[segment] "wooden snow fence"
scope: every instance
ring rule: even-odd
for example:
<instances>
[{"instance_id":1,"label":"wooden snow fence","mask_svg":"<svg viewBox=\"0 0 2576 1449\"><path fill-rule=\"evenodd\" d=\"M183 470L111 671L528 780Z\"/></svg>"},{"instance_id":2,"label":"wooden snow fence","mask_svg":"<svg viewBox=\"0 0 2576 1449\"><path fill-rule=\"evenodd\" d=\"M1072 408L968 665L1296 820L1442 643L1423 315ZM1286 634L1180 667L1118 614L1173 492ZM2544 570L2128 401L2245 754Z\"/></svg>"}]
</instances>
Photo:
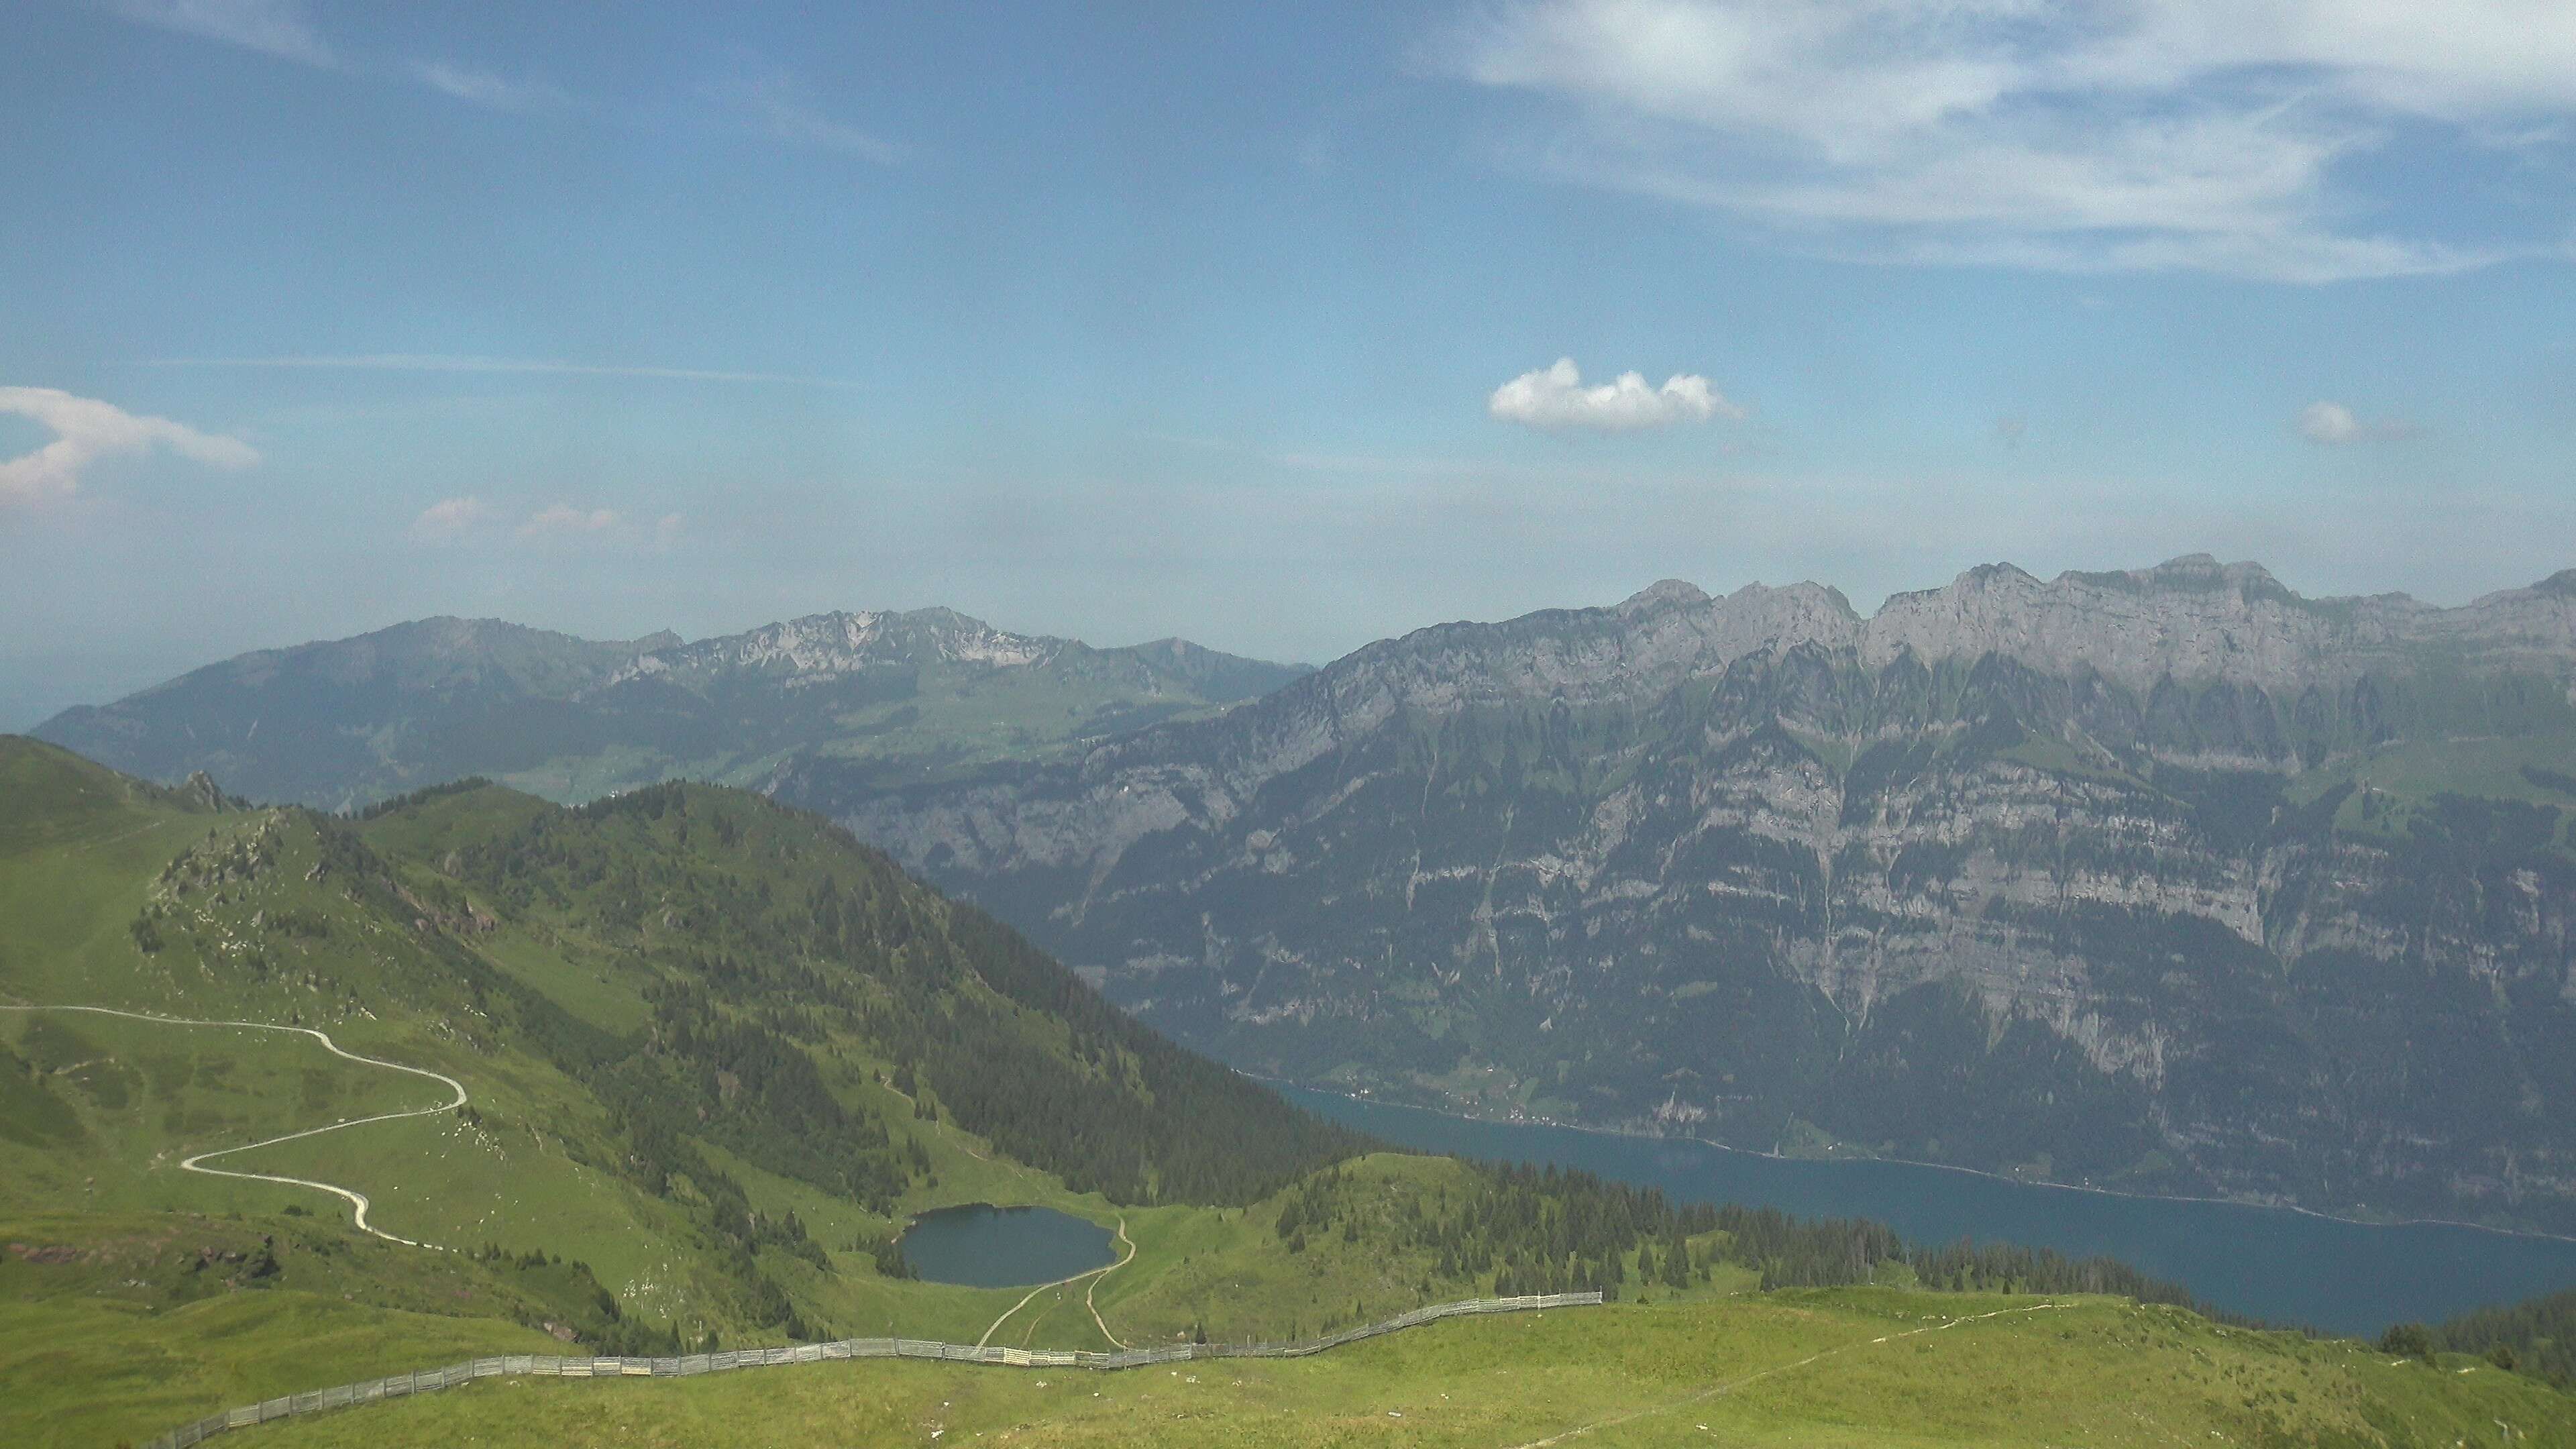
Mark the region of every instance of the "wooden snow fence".
<instances>
[{"instance_id":1,"label":"wooden snow fence","mask_svg":"<svg viewBox=\"0 0 2576 1449\"><path fill-rule=\"evenodd\" d=\"M267 1400L195 1421L146 1442L142 1449L185 1449L217 1435L277 1419L408 1397L488 1378L522 1376L593 1379L688 1376L746 1368L840 1360L899 1358L1026 1368L1115 1370L1225 1358L1299 1358L1365 1339L1453 1317L1601 1304L1602 1293L1587 1292L1469 1300L1420 1308L1397 1317L1318 1338L1290 1343L1184 1344L1107 1352L981 1347L905 1338L869 1338L660 1358L503 1355Z\"/></svg>"}]
</instances>

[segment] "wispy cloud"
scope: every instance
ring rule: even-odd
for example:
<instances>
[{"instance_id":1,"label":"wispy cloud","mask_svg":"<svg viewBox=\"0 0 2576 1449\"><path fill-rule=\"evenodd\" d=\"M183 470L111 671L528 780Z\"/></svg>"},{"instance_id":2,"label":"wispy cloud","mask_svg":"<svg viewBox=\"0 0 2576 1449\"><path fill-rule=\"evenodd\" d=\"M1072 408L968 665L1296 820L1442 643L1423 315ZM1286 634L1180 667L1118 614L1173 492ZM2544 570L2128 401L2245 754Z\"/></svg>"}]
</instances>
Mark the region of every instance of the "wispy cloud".
<instances>
[{"instance_id":1,"label":"wispy cloud","mask_svg":"<svg viewBox=\"0 0 2576 1449\"><path fill-rule=\"evenodd\" d=\"M1729 215L1788 245L1888 260L1998 264L2074 271L2193 270L2302 282L2464 270L2508 256L2554 252L2565 217L2533 215L2529 236L2437 237L2359 223L2376 205L2348 190L2353 163L2384 149L2400 127L2457 158L2548 140L2576 109L2576 9L2556 0L2497 0L2451 7L2288 0L2096 0L2059 6L2021 0L1523 0L1481 12L1434 50L1434 63L1486 86L1532 92L1570 104L1534 162L1563 178L1652 194Z\"/></svg>"},{"instance_id":2,"label":"wispy cloud","mask_svg":"<svg viewBox=\"0 0 2576 1449\"><path fill-rule=\"evenodd\" d=\"M570 95L555 84L535 78L513 79L488 70L464 67L437 61L414 61L409 70L422 83L454 99L490 109L522 113L564 109L572 104Z\"/></svg>"},{"instance_id":3,"label":"wispy cloud","mask_svg":"<svg viewBox=\"0 0 2576 1449\"><path fill-rule=\"evenodd\" d=\"M414 521L410 530L414 538L424 542L439 543L452 542L470 531L490 514L490 509L476 496L459 496L442 500L425 509Z\"/></svg>"},{"instance_id":4,"label":"wispy cloud","mask_svg":"<svg viewBox=\"0 0 2576 1449\"><path fill-rule=\"evenodd\" d=\"M829 115L792 77L779 73L766 73L707 87L708 96L746 113L776 140L837 152L879 165L897 165L908 157L910 149Z\"/></svg>"},{"instance_id":5,"label":"wispy cloud","mask_svg":"<svg viewBox=\"0 0 2576 1449\"><path fill-rule=\"evenodd\" d=\"M28 417L55 434L54 440L33 452L0 462L0 507L29 506L75 494L87 467L101 458L166 448L192 460L232 471L249 467L260 461L257 451L235 438L207 434L168 419L128 413L107 402L82 398L52 388L0 387L0 412Z\"/></svg>"},{"instance_id":6,"label":"wispy cloud","mask_svg":"<svg viewBox=\"0 0 2576 1449\"><path fill-rule=\"evenodd\" d=\"M550 537L596 535L606 533L620 522L619 513L605 508L584 510L563 504L556 504L532 514L517 528L517 535L522 541Z\"/></svg>"},{"instance_id":7,"label":"wispy cloud","mask_svg":"<svg viewBox=\"0 0 2576 1449\"><path fill-rule=\"evenodd\" d=\"M319 67L334 67L338 62L333 50L325 43L296 0L111 0L110 9L128 19L171 31L203 37L285 59Z\"/></svg>"},{"instance_id":8,"label":"wispy cloud","mask_svg":"<svg viewBox=\"0 0 2576 1449\"><path fill-rule=\"evenodd\" d=\"M472 494L441 499L418 513L407 530L414 542L434 546L453 545L471 538L496 539L504 533L519 544L539 547L559 541L589 541L655 555L673 552L683 538L685 519L676 511L656 518L632 518L619 510L603 507L585 508L559 502L528 511L514 523L507 522L507 511Z\"/></svg>"},{"instance_id":9,"label":"wispy cloud","mask_svg":"<svg viewBox=\"0 0 2576 1449\"><path fill-rule=\"evenodd\" d=\"M1608 383L1585 388L1575 361L1563 357L1551 366L1519 375L1496 388L1488 400L1488 414L1496 419L1541 428L1579 427L1602 431L1626 431L1708 421L1718 416L1741 420L1746 411L1716 391L1704 376L1677 373L1659 387L1650 386L1640 372L1624 372Z\"/></svg>"},{"instance_id":10,"label":"wispy cloud","mask_svg":"<svg viewBox=\"0 0 2576 1449\"><path fill-rule=\"evenodd\" d=\"M2299 433L2310 442L2326 446L2338 446L2377 441L2395 441L2413 436L2416 430L2411 424L2391 419L2364 420L2343 404L2320 400L2301 410L2297 425Z\"/></svg>"},{"instance_id":11,"label":"wispy cloud","mask_svg":"<svg viewBox=\"0 0 2576 1449\"><path fill-rule=\"evenodd\" d=\"M589 364L558 361L423 354L370 354L331 356L220 357L151 359L142 364L150 367L384 371L441 373L597 376L730 383L765 383L834 388L859 386L851 380L808 375L751 371Z\"/></svg>"}]
</instances>

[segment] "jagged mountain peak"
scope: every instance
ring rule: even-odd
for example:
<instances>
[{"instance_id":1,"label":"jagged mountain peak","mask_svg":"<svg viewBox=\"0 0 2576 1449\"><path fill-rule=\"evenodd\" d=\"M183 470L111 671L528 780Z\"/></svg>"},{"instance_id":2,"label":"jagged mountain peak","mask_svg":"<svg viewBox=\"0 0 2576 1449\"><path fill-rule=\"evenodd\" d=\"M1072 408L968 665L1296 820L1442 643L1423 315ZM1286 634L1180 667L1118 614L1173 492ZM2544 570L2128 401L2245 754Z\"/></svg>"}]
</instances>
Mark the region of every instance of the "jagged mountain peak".
<instances>
[{"instance_id":1,"label":"jagged mountain peak","mask_svg":"<svg viewBox=\"0 0 2576 1449\"><path fill-rule=\"evenodd\" d=\"M2146 595L2173 594L2229 596L2246 605L2262 600L2298 605L2307 602L2283 584L2261 563L2250 561L2223 563L2210 553L2198 552L2175 557L2147 568L2103 571L2067 570L2046 581L2006 560L1972 566L1941 587L1895 593L1880 607L1879 616L1921 607L1932 602L1991 596L2017 601L2114 593Z\"/></svg>"},{"instance_id":2,"label":"jagged mountain peak","mask_svg":"<svg viewBox=\"0 0 2576 1449\"><path fill-rule=\"evenodd\" d=\"M1810 580L1775 586L1756 582L1746 584L1720 599L1703 599L1721 612L1743 614L1752 611L1810 614L1849 625L1858 625L1862 620L1842 591L1833 586Z\"/></svg>"},{"instance_id":3,"label":"jagged mountain peak","mask_svg":"<svg viewBox=\"0 0 2576 1449\"><path fill-rule=\"evenodd\" d=\"M1695 585L1683 580L1668 578L1657 582L1633 594L1617 606L1619 614L1630 615L1661 607L1701 605L1708 602L1711 597Z\"/></svg>"},{"instance_id":4,"label":"jagged mountain peak","mask_svg":"<svg viewBox=\"0 0 2576 1449\"><path fill-rule=\"evenodd\" d=\"M1446 623L1373 644L1325 667L1318 685L1352 721L1371 722L1389 707L1439 711L1478 701L1551 698L1572 702L1653 697L1687 678L1714 676L1744 657L1807 648L1850 653L1874 669L1908 656L1928 662L2002 656L2051 675L2090 673L2142 691L2165 679L2197 683L2219 680L2289 691L2345 681L2377 668L2405 669L2430 650L2458 660L2576 670L2576 571L2460 609L2436 609L2400 595L2310 600L2289 589L2261 564L2194 552L2139 570L2067 571L2045 581L2009 561L1977 565L1939 588L1897 593L1864 619L1840 591L1820 583L1746 584L1719 598L1681 580L1662 580L1609 607L1544 610L1501 621Z\"/></svg>"},{"instance_id":5,"label":"jagged mountain peak","mask_svg":"<svg viewBox=\"0 0 2576 1449\"><path fill-rule=\"evenodd\" d=\"M2531 585L2527 592L2564 597L2576 597L2576 567L2561 570Z\"/></svg>"},{"instance_id":6,"label":"jagged mountain peak","mask_svg":"<svg viewBox=\"0 0 2576 1449\"><path fill-rule=\"evenodd\" d=\"M2231 593L2247 603L2266 598L2295 603L2304 601L2261 564L2250 560L2223 564L2214 556L2205 552L2177 556L2151 568L2114 575L2062 574L2059 579L2103 583L2122 577L2139 589Z\"/></svg>"}]
</instances>

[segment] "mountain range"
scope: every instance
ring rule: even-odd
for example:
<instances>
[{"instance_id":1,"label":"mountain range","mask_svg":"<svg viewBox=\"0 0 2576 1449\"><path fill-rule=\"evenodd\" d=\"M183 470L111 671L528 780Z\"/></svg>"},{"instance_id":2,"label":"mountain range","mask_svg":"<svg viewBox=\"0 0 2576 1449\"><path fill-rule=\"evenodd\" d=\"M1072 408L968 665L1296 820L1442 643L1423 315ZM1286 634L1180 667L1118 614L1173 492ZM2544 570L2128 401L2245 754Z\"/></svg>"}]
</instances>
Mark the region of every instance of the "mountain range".
<instances>
[{"instance_id":1,"label":"mountain range","mask_svg":"<svg viewBox=\"0 0 2576 1449\"><path fill-rule=\"evenodd\" d=\"M781 772L771 784L1021 927L1144 1019L1247 1070L1468 1111L1696 1135L1750 1149L1927 1160L2036 1179L2162 1194L2217 1194L2345 1212L2576 1228L2576 571L2448 609L2394 595L2306 600L2255 566L2189 556L2146 570L2038 577L1990 565L1862 616L1826 586L1749 587L1722 598L1664 582L1616 606L1440 626L1372 645L1222 718L1165 724L1095 746L1079 759L888 791L846 784L825 764Z\"/></svg>"},{"instance_id":2,"label":"mountain range","mask_svg":"<svg viewBox=\"0 0 2576 1449\"><path fill-rule=\"evenodd\" d=\"M480 774L559 801L590 799L673 777L755 784L791 757L810 754L867 781L890 784L934 778L995 760L1045 758L1119 731L1216 710L1294 679L1304 669L1233 657L1175 639L1116 649L1006 632L944 608L894 613L836 611L689 643L666 631L630 641L594 641L494 620L429 618L346 639L243 654L102 707L71 708L32 733L131 774L173 780L200 769L253 799L349 809L426 784Z\"/></svg>"},{"instance_id":3,"label":"mountain range","mask_svg":"<svg viewBox=\"0 0 2576 1449\"><path fill-rule=\"evenodd\" d=\"M1997 564L1861 614L1830 586L1746 587L1721 598L1666 581L1616 605L1416 630L1307 673L1170 643L1116 651L1003 633L951 613L825 615L715 640L595 644L498 624L438 621L221 664L104 709L67 712L40 734L163 781L203 768L242 794L344 804L449 775L486 772L559 799L594 797L675 772L743 782L836 819L928 879L1010 921L1148 1023L1247 1071L1458 1110L1699 1137L1762 1151L1919 1159L2042 1180L2159 1194L2223 1195L2345 1213L2576 1229L2576 570L2448 609L2396 595L2305 599L2258 566L2192 555L2149 569L2039 577Z\"/></svg>"}]
</instances>

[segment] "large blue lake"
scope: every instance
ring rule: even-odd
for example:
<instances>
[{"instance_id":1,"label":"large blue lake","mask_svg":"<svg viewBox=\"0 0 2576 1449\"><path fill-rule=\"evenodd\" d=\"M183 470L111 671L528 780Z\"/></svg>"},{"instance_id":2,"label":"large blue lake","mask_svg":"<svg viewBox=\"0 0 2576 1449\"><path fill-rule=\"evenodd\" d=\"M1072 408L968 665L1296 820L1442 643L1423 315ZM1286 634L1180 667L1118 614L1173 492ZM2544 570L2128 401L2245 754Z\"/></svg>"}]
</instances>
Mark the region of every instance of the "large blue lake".
<instances>
[{"instance_id":1,"label":"large blue lake","mask_svg":"<svg viewBox=\"0 0 2576 1449\"><path fill-rule=\"evenodd\" d=\"M982 1287L1006 1287L1050 1283L1115 1261L1110 1229L1052 1209L974 1204L921 1213L898 1241L901 1252L916 1274L925 1280Z\"/></svg>"},{"instance_id":2,"label":"large blue lake","mask_svg":"<svg viewBox=\"0 0 2576 1449\"><path fill-rule=\"evenodd\" d=\"M1802 1216L1866 1217L1886 1222L1914 1242L1939 1243L1965 1237L2049 1247L2071 1256L2112 1255L2156 1276L2181 1282L2205 1301L2238 1312L2346 1333L2373 1334L2395 1320L2437 1320L2464 1309L2576 1286L2576 1242L2446 1226L2372 1226L2259 1207L2130 1197L2021 1184L1968 1173L1900 1163L1784 1160L1686 1141L1620 1136L1552 1126L1481 1121L1288 1087L1286 1096L1321 1115L1405 1146L1492 1160L1551 1163L1661 1190L1679 1200L1770 1206Z\"/></svg>"}]
</instances>

